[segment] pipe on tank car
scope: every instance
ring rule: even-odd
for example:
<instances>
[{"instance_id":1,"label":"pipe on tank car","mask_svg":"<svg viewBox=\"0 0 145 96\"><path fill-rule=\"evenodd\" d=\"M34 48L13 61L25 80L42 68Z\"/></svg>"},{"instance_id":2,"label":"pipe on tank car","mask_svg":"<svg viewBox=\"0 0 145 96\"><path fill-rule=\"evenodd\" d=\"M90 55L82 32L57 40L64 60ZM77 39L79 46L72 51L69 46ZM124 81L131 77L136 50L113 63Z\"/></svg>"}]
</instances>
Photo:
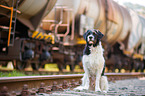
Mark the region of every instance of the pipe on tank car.
<instances>
[{"instance_id":1,"label":"pipe on tank car","mask_svg":"<svg viewBox=\"0 0 145 96\"><path fill-rule=\"evenodd\" d=\"M58 36L64 37L63 41L65 41L65 38L69 33L70 29L69 29L70 28L70 13L72 11L72 9L64 9L65 11L67 11L67 24L62 24L63 23L63 10L61 10L61 17L60 17L61 19L60 19L60 22L58 24L53 24L50 26L50 30L52 30L53 27L55 27L55 34L57 34ZM58 27L60 27L60 26L67 26L67 30L65 34L58 34ZM73 16L73 20L72 20L72 31L71 32L72 34L71 34L71 40L73 40L74 39L74 23L75 21L74 21L74 16ZM62 8L63 9L63 8Z\"/></svg>"},{"instance_id":2,"label":"pipe on tank car","mask_svg":"<svg viewBox=\"0 0 145 96\"><path fill-rule=\"evenodd\" d=\"M56 21L55 19L55 23L50 25L50 30L52 30L52 28L58 26L58 24L60 24L64 23L63 22L63 9L67 7L60 6L62 7L58 6L54 8L58 8L61 9L60 21L59 22L56 26ZM56 9L55 10L56 12ZM56 13L55 12L55 14L56 14Z\"/></svg>"},{"instance_id":3,"label":"pipe on tank car","mask_svg":"<svg viewBox=\"0 0 145 96\"><path fill-rule=\"evenodd\" d=\"M70 24L69 26L70 20L69 22L70 15L68 10L67 15L67 24L57 24L55 28L55 34L59 33L58 32L58 30L57 30L59 26L67 26L67 30L65 34L58 34L58 36L64 37L64 40L62 41L65 41L65 37L69 34L69 30Z\"/></svg>"},{"instance_id":4,"label":"pipe on tank car","mask_svg":"<svg viewBox=\"0 0 145 96\"><path fill-rule=\"evenodd\" d=\"M65 38L69 33L69 29L70 23L69 18L70 20L70 10L68 9L66 9L68 18L67 19L67 30L65 34L64 35Z\"/></svg>"},{"instance_id":5,"label":"pipe on tank car","mask_svg":"<svg viewBox=\"0 0 145 96\"><path fill-rule=\"evenodd\" d=\"M71 36L71 40L75 39L74 38L74 23L75 25L74 13L73 14L72 27Z\"/></svg>"}]
</instances>

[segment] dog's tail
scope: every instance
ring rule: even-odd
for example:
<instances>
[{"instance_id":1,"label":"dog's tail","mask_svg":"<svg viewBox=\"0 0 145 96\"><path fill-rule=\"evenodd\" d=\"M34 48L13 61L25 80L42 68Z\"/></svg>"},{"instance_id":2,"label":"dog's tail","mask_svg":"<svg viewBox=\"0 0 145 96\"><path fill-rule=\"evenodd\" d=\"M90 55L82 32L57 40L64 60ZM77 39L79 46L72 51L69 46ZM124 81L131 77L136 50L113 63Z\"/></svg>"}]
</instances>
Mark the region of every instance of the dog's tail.
<instances>
[{"instance_id":1,"label":"dog's tail","mask_svg":"<svg viewBox=\"0 0 145 96\"><path fill-rule=\"evenodd\" d=\"M108 93L107 92L109 88L108 81L106 76L101 76L100 85L101 91L103 91L104 93Z\"/></svg>"}]
</instances>

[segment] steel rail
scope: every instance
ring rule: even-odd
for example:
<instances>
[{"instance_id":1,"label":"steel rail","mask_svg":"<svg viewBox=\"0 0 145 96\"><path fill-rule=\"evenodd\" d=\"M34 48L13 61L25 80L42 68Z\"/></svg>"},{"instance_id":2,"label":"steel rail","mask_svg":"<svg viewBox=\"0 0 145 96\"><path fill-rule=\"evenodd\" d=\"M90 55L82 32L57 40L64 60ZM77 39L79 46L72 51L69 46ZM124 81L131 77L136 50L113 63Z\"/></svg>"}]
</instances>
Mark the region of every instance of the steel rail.
<instances>
[{"instance_id":1,"label":"steel rail","mask_svg":"<svg viewBox=\"0 0 145 96\"><path fill-rule=\"evenodd\" d=\"M11 82L26 81L37 80L35 81L40 80L49 80L62 79L77 78L82 78L83 76L83 74L71 74L69 75L52 75L38 76L26 76L12 77L1 77L0 79L0 83ZM145 73L142 73L138 72L136 73L106 73L104 74L108 77L113 76L140 76L138 75L142 76L145 76Z\"/></svg>"}]
</instances>

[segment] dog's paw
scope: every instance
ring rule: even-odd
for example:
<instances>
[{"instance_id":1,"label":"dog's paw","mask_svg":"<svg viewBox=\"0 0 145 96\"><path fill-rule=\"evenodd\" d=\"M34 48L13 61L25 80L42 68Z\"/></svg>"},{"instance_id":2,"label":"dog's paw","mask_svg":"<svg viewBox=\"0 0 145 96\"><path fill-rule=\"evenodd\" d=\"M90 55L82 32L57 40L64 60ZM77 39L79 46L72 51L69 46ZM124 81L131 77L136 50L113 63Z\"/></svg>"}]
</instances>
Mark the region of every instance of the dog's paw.
<instances>
[{"instance_id":1,"label":"dog's paw","mask_svg":"<svg viewBox=\"0 0 145 96\"><path fill-rule=\"evenodd\" d=\"M97 92L101 92L101 89L98 88L94 90Z\"/></svg>"},{"instance_id":2,"label":"dog's paw","mask_svg":"<svg viewBox=\"0 0 145 96\"><path fill-rule=\"evenodd\" d=\"M79 86L73 89L74 90L83 90L85 88L83 86Z\"/></svg>"},{"instance_id":3,"label":"dog's paw","mask_svg":"<svg viewBox=\"0 0 145 96\"><path fill-rule=\"evenodd\" d=\"M80 90L80 91L84 90L88 90L88 88L83 86L79 86L73 89L74 90Z\"/></svg>"}]
</instances>

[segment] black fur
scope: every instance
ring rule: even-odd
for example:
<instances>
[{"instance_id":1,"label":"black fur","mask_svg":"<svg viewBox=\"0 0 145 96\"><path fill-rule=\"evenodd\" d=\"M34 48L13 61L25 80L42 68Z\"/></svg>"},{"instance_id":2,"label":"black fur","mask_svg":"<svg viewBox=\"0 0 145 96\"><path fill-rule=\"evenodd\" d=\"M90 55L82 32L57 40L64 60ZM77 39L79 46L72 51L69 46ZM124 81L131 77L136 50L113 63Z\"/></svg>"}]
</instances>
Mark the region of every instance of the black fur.
<instances>
[{"instance_id":1,"label":"black fur","mask_svg":"<svg viewBox=\"0 0 145 96\"><path fill-rule=\"evenodd\" d=\"M83 51L83 55L89 55L90 54L90 50L89 46L86 45L84 50Z\"/></svg>"},{"instance_id":2,"label":"black fur","mask_svg":"<svg viewBox=\"0 0 145 96\"><path fill-rule=\"evenodd\" d=\"M104 76L105 68L105 63L104 66L101 76Z\"/></svg>"}]
</instances>

